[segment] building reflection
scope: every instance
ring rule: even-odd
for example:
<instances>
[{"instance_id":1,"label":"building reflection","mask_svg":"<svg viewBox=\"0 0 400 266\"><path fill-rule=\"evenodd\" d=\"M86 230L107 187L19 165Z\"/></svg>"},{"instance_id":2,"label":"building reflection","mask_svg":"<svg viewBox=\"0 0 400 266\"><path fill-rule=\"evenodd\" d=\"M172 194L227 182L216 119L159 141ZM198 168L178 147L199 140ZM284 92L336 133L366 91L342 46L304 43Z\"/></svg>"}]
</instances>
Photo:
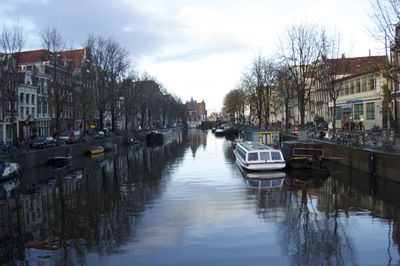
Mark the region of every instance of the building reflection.
<instances>
[{"instance_id":1,"label":"building reflection","mask_svg":"<svg viewBox=\"0 0 400 266\"><path fill-rule=\"evenodd\" d=\"M87 167L80 169L66 169L57 172L53 171L51 176L47 178L40 178L37 184L28 177L28 182L19 186L13 196L0 200L0 264L9 263L13 261L33 265L70 265L85 264L86 255L93 251L101 255L108 255L121 252L122 246L135 238L135 227L140 221L142 213L155 198L159 197L164 188L165 182L160 182L162 177L168 177L169 166L182 159L185 150L181 138L165 146L157 147L144 147L126 151L119 154L93 159L85 158Z\"/></svg>"},{"instance_id":2,"label":"building reflection","mask_svg":"<svg viewBox=\"0 0 400 266\"><path fill-rule=\"evenodd\" d=\"M399 246L399 216L398 205L380 199L383 193L388 193L392 200L398 200L399 196L393 197L394 191L399 191L399 184L381 180L372 182L361 172L355 173L353 169L350 176L346 176L348 169L342 169L338 166L334 166L335 171L328 177L325 173L320 176L315 172L309 172L308 179L304 172L298 177L295 171L288 171L284 184L280 186L261 189L248 188L247 200L253 200L256 207L256 214L267 221L273 221L279 224L278 229L279 240L284 254L288 254L293 265L320 265L331 264L335 265L358 264L358 259L354 250L355 244L348 232L347 224L349 215L355 216L367 214L372 217L388 220L388 252L399 252L392 247ZM367 186L365 180L369 180ZM348 184L342 181L347 180Z\"/></svg>"},{"instance_id":3,"label":"building reflection","mask_svg":"<svg viewBox=\"0 0 400 266\"><path fill-rule=\"evenodd\" d=\"M176 166L181 163L189 146L192 150L206 144L207 135L203 132L197 137L186 135L164 146L152 147L138 147L106 154L102 157L92 159L85 157L73 162L72 167L58 170L42 169L35 169L33 174L24 173L24 181L15 188L15 192L0 200L0 265L17 261L22 264L84 265L89 252L101 255L120 254L128 243L137 240L137 227L143 223L143 212L154 207L154 202L160 199ZM346 226L346 217L357 215L357 212L388 221L388 251L399 244L399 209L398 198L399 184L368 177L364 173L333 166L329 176L308 172L287 171L283 176L274 176L274 182L247 182L243 177L246 200L255 206L257 215L262 219L277 224L277 235L283 254L288 254L292 264L301 265L338 264L358 264L352 239L348 234ZM250 176L256 180L261 176Z\"/></svg>"},{"instance_id":4,"label":"building reflection","mask_svg":"<svg viewBox=\"0 0 400 266\"><path fill-rule=\"evenodd\" d=\"M186 142L188 146L191 150L192 152L192 156L195 157L196 155L197 150L200 146L204 148L205 149L207 145L207 137L208 131L206 130L192 129L188 129L185 136L187 138L187 142Z\"/></svg>"}]
</instances>

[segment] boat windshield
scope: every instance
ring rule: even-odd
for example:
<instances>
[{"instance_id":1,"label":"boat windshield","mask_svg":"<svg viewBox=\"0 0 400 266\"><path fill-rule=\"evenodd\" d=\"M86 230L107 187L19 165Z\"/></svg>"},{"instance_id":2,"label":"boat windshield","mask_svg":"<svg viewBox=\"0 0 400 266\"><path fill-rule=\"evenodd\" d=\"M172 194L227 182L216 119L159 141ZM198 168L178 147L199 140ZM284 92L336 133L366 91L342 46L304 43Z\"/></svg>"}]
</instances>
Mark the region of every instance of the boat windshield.
<instances>
[{"instance_id":1,"label":"boat windshield","mask_svg":"<svg viewBox=\"0 0 400 266\"><path fill-rule=\"evenodd\" d=\"M248 153L248 161L257 161L258 159L258 153L256 152L250 152L252 153Z\"/></svg>"},{"instance_id":2,"label":"boat windshield","mask_svg":"<svg viewBox=\"0 0 400 266\"><path fill-rule=\"evenodd\" d=\"M271 154L272 160L282 160L281 155L279 152L276 152L272 151Z\"/></svg>"},{"instance_id":3,"label":"boat windshield","mask_svg":"<svg viewBox=\"0 0 400 266\"><path fill-rule=\"evenodd\" d=\"M268 152L260 152L260 160L262 160L267 161L271 159L270 157L270 153Z\"/></svg>"}]
</instances>

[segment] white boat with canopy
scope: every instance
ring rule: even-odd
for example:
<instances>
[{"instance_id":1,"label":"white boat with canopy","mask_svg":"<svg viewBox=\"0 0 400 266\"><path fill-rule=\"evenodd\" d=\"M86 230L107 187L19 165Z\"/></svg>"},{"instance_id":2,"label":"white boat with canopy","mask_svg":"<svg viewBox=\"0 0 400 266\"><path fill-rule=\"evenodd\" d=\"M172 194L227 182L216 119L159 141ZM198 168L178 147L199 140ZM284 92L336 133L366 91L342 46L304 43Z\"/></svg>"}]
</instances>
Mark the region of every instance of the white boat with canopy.
<instances>
[{"instance_id":1,"label":"white boat with canopy","mask_svg":"<svg viewBox=\"0 0 400 266\"><path fill-rule=\"evenodd\" d=\"M245 141L247 142L238 142L235 147L234 152L236 159L237 164L246 169L252 171L268 171L277 170L285 168L286 164L281 151L260 143Z\"/></svg>"}]
</instances>

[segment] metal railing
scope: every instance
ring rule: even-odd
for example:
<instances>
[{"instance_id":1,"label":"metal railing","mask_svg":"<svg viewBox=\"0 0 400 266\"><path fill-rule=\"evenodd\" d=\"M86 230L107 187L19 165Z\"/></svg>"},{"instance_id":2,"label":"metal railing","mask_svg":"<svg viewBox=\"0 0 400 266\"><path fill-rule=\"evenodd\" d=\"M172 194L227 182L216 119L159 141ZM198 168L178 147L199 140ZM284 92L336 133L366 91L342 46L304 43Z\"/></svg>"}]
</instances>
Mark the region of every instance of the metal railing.
<instances>
[{"instance_id":1,"label":"metal railing","mask_svg":"<svg viewBox=\"0 0 400 266\"><path fill-rule=\"evenodd\" d=\"M349 131L337 130L333 135L333 131L325 131L313 129L306 129L307 138L312 140L315 139L321 140L334 143L345 146L352 147L368 148L386 150L400 150L400 134L395 134L393 130L367 131L361 131L357 130L353 131Z\"/></svg>"}]
</instances>

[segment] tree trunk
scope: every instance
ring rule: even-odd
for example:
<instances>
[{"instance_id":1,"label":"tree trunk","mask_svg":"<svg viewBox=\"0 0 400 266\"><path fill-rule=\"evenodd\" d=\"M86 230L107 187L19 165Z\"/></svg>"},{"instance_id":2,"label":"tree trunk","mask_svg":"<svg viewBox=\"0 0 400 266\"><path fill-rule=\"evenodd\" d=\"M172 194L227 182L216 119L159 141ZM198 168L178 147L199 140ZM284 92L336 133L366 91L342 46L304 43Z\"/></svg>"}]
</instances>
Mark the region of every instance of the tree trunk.
<instances>
[{"instance_id":1,"label":"tree trunk","mask_svg":"<svg viewBox=\"0 0 400 266\"><path fill-rule=\"evenodd\" d=\"M337 132L336 131L336 99L333 99L333 112L332 119L333 133Z\"/></svg>"},{"instance_id":2,"label":"tree trunk","mask_svg":"<svg viewBox=\"0 0 400 266\"><path fill-rule=\"evenodd\" d=\"M116 128L116 124L115 113L115 109L113 106L111 109L111 127L113 132L115 132Z\"/></svg>"},{"instance_id":3,"label":"tree trunk","mask_svg":"<svg viewBox=\"0 0 400 266\"><path fill-rule=\"evenodd\" d=\"M128 112L127 103L125 103L125 127L124 127L127 132L128 130L128 125L129 121L128 116Z\"/></svg>"},{"instance_id":4,"label":"tree trunk","mask_svg":"<svg viewBox=\"0 0 400 266\"><path fill-rule=\"evenodd\" d=\"M104 128L103 120L104 118L104 114L103 110L99 108L99 127L102 131Z\"/></svg>"},{"instance_id":5,"label":"tree trunk","mask_svg":"<svg viewBox=\"0 0 400 266\"><path fill-rule=\"evenodd\" d=\"M289 130L288 125L289 127L289 118L290 112L289 105L289 101L286 101L285 104L285 128L287 132Z\"/></svg>"},{"instance_id":6,"label":"tree trunk","mask_svg":"<svg viewBox=\"0 0 400 266\"><path fill-rule=\"evenodd\" d=\"M17 138L17 129L15 123L15 101L13 100L14 101L10 101L11 107L11 116L10 118L11 126L12 142L16 142Z\"/></svg>"}]
</instances>

